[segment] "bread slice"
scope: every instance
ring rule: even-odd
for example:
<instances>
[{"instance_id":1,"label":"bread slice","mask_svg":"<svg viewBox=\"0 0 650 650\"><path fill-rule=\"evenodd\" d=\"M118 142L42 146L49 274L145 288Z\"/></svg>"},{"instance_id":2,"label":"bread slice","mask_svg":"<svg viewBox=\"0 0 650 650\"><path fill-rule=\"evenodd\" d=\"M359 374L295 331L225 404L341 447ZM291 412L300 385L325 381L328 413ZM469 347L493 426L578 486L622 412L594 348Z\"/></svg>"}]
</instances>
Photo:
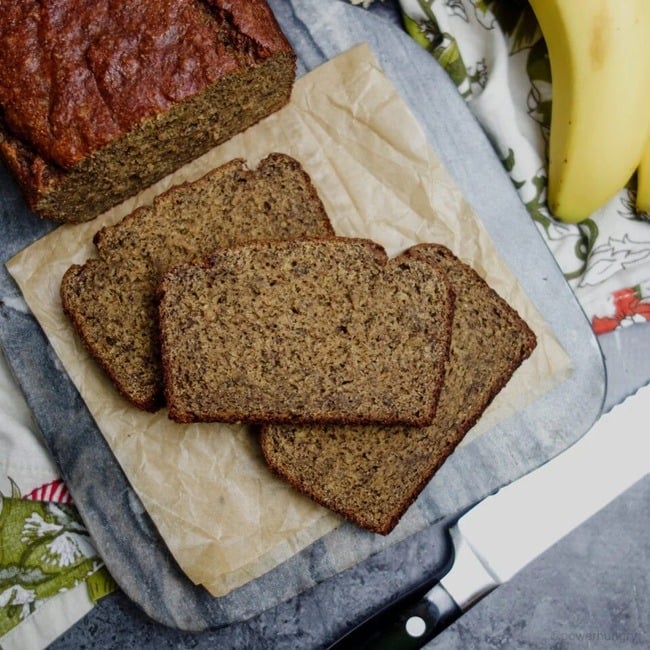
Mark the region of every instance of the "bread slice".
<instances>
[{"instance_id":1,"label":"bread slice","mask_svg":"<svg viewBox=\"0 0 650 650\"><path fill-rule=\"evenodd\" d=\"M171 265L203 256L219 246L229 246L251 240L334 235L325 210L309 177L296 160L284 154L272 153L253 170L248 169L243 159L236 159L214 170L195 182L174 187L156 199L151 206L140 208L117 224L100 230L94 237L99 257L71 267L64 275L60 290L62 306L85 345L125 397L139 408L154 411L164 403L158 336L156 291L160 279Z\"/></svg>"},{"instance_id":2,"label":"bread slice","mask_svg":"<svg viewBox=\"0 0 650 650\"><path fill-rule=\"evenodd\" d=\"M160 326L166 397L170 417L176 421L281 422L370 422L424 424L433 419L449 347L453 297L444 273L429 262L413 256L389 261L383 248L368 239L338 238L258 243L215 252L201 264L182 265L171 270L161 283Z\"/></svg>"},{"instance_id":3,"label":"bread slice","mask_svg":"<svg viewBox=\"0 0 650 650\"><path fill-rule=\"evenodd\" d=\"M440 245L424 244L413 247L406 254L409 259L424 259L432 261L445 269L456 296L450 357L435 419L429 427L329 426L264 426L261 433L261 447L267 463L281 477L316 501L368 530L386 535L394 528L404 513L523 361L529 356L536 345L535 335L517 313L484 282L475 271Z\"/></svg>"},{"instance_id":4,"label":"bread slice","mask_svg":"<svg viewBox=\"0 0 650 650\"><path fill-rule=\"evenodd\" d=\"M287 104L296 75L296 56L266 1L200 0L167 0L121 3L81 0L3 3L0 19L0 157L14 175L33 211L57 221L78 222L88 220L132 195Z\"/></svg>"}]
</instances>

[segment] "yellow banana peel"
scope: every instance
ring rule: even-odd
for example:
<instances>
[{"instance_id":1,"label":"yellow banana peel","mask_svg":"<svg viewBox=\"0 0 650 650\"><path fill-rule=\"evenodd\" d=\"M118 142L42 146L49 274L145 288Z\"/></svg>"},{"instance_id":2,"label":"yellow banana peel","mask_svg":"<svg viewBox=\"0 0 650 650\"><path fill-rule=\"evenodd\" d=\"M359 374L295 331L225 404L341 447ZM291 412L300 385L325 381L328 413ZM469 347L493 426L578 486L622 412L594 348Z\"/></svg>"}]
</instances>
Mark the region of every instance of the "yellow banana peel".
<instances>
[{"instance_id":1,"label":"yellow banana peel","mask_svg":"<svg viewBox=\"0 0 650 650\"><path fill-rule=\"evenodd\" d=\"M625 186L639 166L639 205L648 208L650 151L650 0L530 0L548 48L552 79L552 109L549 146L548 207L559 220L576 223L587 218Z\"/></svg>"}]
</instances>

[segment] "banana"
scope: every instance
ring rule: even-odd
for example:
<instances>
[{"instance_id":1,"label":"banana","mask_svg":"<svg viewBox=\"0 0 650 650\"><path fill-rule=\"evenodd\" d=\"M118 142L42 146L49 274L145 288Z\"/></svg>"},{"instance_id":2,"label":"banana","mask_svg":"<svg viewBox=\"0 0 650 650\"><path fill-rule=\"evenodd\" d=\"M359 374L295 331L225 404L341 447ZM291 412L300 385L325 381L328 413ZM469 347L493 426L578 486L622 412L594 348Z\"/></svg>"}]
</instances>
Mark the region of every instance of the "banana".
<instances>
[{"instance_id":1,"label":"banana","mask_svg":"<svg viewBox=\"0 0 650 650\"><path fill-rule=\"evenodd\" d=\"M551 212L562 221L575 223L584 220L613 197L630 179L639 165L645 144L650 137L650 0L529 0L548 48L552 81L552 107L549 148L548 191L548 205ZM646 165L640 174L645 188L650 182L646 177L650 171Z\"/></svg>"},{"instance_id":2,"label":"banana","mask_svg":"<svg viewBox=\"0 0 650 650\"><path fill-rule=\"evenodd\" d=\"M639 212L644 212L650 214L650 133L647 139L642 157L637 172L637 184L636 207Z\"/></svg>"}]
</instances>

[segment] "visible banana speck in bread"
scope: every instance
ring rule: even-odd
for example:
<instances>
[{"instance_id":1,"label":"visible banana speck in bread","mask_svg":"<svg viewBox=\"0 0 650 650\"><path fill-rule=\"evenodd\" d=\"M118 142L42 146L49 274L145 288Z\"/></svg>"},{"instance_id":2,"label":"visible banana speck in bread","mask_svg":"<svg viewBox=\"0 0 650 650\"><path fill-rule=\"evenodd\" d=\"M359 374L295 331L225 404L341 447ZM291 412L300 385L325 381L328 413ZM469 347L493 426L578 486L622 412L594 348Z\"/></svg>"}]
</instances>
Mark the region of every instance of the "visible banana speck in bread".
<instances>
[{"instance_id":1,"label":"visible banana speck in bread","mask_svg":"<svg viewBox=\"0 0 650 650\"><path fill-rule=\"evenodd\" d=\"M202 263L174 267L161 283L160 322L166 395L170 416L178 421L315 422L372 422L426 424L433 418L448 351L454 298L443 273L430 263L412 258L399 265L388 260L383 248L368 240L346 238L304 239L259 243L219 250ZM208 316L196 306L207 302L212 308ZM356 308L351 308L350 293L356 293ZM192 346L195 357L190 360L185 352Z\"/></svg>"},{"instance_id":2,"label":"visible banana speck in bread","mask_svg":"<svg viewBox=\"0 0 650 650\"><path fill-rule=\"evenodd\" d=\"M174 187L156 199L152 205L140 208L113 226L101 229L93 238L100 258L70 268L64 275L60 291L63 308L88 349L127 399L142 409L155 410L164 404L159 348L157 304L156 294L159 280L171 265L202 257L217 248L251 240L333 235L332 227L310 178L296 160L284 154L275 153L262 160L255 170L248 169L242 159L232 160L197 181ZM256 208L264 204L271 207L262 212Z\"/></svg>"},{"instance_id":3,"label":"visible banana speck in bread","mask_svg":"<svg viewBox=\"0 0 650 650\"><path fill-rule=\"evenodd\" d=\"M501 389L536 346L535 335L517 313L485 283L473 269L458 259L445 247L433 244L421 244L404 253L407 258L428 260L444 269L455 295L454 314L449 358L435 418L428 427L399 426L267 425L262 428L260 443L266 462L281 477L316 501L363 527L380 534L388 534Z\"/></svg>"}]
</instances>

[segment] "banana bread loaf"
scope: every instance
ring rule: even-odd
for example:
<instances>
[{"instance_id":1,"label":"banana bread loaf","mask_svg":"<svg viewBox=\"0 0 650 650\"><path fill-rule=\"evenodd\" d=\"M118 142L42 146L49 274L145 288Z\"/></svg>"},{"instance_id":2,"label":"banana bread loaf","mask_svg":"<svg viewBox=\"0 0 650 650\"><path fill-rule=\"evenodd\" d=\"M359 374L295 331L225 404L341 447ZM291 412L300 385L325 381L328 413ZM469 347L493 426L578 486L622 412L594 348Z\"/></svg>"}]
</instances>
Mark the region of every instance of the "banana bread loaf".
<instances>
[{"instance_id":1,"label":"banana bread loaf","mask_svg":"<svg viewBox=\"0 0 650 650\"><path fill-rule=\"evenodd\" d=\"M0 16L0 155L17 180L32 210L58 221L78 222L88 220L283 106L288 101L296 72L295 56L265 0L121 0L25 0L3 4Z\"/></svg>"},{"instance_id":2,"label":"banana bread loaf","mask_svg":"<svg viewBox=\"0 0 650 650\"><path fill-rule=\"evenodd\" d=\"M139 408L154 411L164 404L159 351L156 294L159 279L170 265L205 255L220 246L228 246L250 240L334 235L325 210L309 177L296 160L284 154L270 154L251 172L242 160L236 159L211 172L196 182L173 187L156 199L152 205L140 208L114 226L101 229L94 237L99 257L71 267L63 277L60 292L63 308L85 345L125 397Z\"/></svg>"},{"instance_id":3,"label":"banana bread loaf","mask_svg":"<svg viewBox=\"0 0 650 650\"><path fill-rule=\"evenodd\" d=\"M321 426L270 425L262 428L261 445L266 462L280 476L316 501L370 531L386 535L394 528L403 514L522 362L529 356L536 345L535 335L513 309L503 300L467 265L442 246L424 244L416 246L405 254L410 258L431 260L445 269L456 296L452 332L451 351L435 419L429 427Z\"/></svg>"},{"instance_id":4,"label":"banana bread loaf","mask_svg":"<svg viewBox=\"0 0 650 650\"><path fill-rule=\"evenodd\" d=\"M219 250L199 264L176 265L161 281L159 316L165 391L170 417L176 421L279 422L369 422L425 424L433 419L449 349L453 296L443 272L431 263L413 257L389 261L383 248L369 240L338 237L257 243Z\"/></svg>"}]
</instances>

